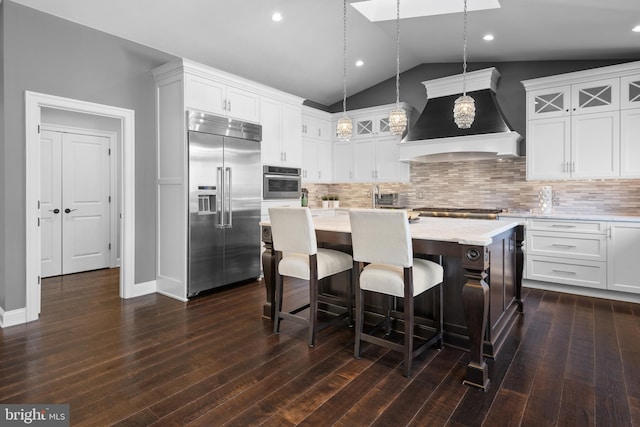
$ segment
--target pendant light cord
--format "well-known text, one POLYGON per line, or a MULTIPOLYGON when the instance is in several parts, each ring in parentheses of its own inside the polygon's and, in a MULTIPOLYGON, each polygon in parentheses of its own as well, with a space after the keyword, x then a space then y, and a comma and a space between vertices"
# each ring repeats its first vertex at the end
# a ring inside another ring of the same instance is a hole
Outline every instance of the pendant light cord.
POLYGON ((397 0, 396 29, 396 106, 399 107, 399 94, 400 80, 399 76, 400 64, 400 0, 397 0))
POLYGON ((467 0, 464 0, 464 16, 463 39, 463 96, 467 95, 466 94, 466 81, 467 59, 467 0))
POLYGON ((343 113, 346 118, 346 96, 347 98, 346 89, 346 83, 347 67, 346 63, 347 51, 347 0, 344 0, 343 5, 343 113))

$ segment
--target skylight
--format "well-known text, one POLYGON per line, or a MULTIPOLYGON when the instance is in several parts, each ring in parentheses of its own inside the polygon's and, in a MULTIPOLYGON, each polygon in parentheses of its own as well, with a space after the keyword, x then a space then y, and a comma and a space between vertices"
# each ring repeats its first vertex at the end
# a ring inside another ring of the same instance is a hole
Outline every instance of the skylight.
MULTIPOLYGON (((401 10, 401 19, 456 13, 462 13, 464 5, 463 1, 441 0, 403 0, 401 10)), ((373 22, 383 21, 396 19, 396 0, 367 0, 350 4, 368 19, 373 22)), ((468 10, 473 11, 500 8, 499 0, 474 0, 468 3, 468 10)))

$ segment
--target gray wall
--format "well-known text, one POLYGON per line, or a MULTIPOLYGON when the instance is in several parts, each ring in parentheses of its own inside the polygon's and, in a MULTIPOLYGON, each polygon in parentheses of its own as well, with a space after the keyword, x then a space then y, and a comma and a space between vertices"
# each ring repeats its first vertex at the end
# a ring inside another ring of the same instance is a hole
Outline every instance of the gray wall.
MULTIPOLYGON (((624 60, 580 61, 502 62, 480 63, 468 63, 468 70, 473 71, 491 67, 495 67, 501 74, 496 93, 500 105, 512 128, 524 137, 526 133, 526 94, 520 81, 541 77, 633 61, 633 59, 622 59, 624 60)), ((412 118, 413 123, 427 102, 425 86, 421 83, 427 80, 459 74, 462 70, 461 63, 440 63, 438 64, 423 64, 401 73, 400 78, 400 101, 407 103, 416 109, 412 118)), ((347 109, 350 110, 386 104, 395 102, 395 76, 391 78, 357 94, 353 95, 347 99, 347 109)), ((342 111, 342 100, 328 107, 328 111, 333 112, 342 111)))
POLYGON ((0 6, 3 10, 2 23, 4 34, 4 100, 6 108, 2 116, 4 120, 4 174, 3 191, 0 195, 0 203, 4 217, 1 234, 3 247, 0 275, 5 288, 2 306, 6 311, 25 307, 25 172, 24 91, 32 91, 131 109, 135 111, 136 166, 136 249, 135 282, 155 281, 155 149, 154 84, 151 69, 176 58, 168 54, 36 11, 6 0, 0 6))

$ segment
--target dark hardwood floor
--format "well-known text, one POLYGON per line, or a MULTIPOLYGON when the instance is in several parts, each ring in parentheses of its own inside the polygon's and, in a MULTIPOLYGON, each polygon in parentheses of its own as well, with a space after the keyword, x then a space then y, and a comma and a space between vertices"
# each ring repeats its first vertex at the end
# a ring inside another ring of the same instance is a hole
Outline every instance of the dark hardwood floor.
MULTIPOLYGON (((509 425, 610 426, 640 425, 640 305, 525 289, 525 315, 518 320, 497 359, 489 362, 491 383, 486 393, 461 384, 468 355, 457 348, 431 349, 417 359, 411 380, 401 376, 401 355, 372 346, 365 346, 361 360, 353 359, 353 331, 343 324, 320 332, 315 349, 307 348, 306 333, 301 326, 284 321, 279 336, 272 334, 271 322, 261 317, 265 291, 261 282, 250 283, 196 299, 186 304, 156 294, 123 301, 118 296, 118 270, 105 270, 43 280, 41 320, 0 330, 0 403, 69 403, 72 425, 169 426, 267 425, 410 426, 505 426, 509 425)), ((285 300, 304 300, 306 291, 300 286, 287 292, 285 300)))

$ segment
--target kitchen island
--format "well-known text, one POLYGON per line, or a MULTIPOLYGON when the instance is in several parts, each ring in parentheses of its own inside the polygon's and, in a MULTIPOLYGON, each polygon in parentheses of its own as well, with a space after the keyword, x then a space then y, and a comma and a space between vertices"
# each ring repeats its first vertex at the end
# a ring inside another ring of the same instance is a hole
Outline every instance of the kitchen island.
MULTIPOLYGON (((415 256, 427 258, 442 263, 445 272, 443 290, 444 344, 469 349, 470 358, 466 373, 465 383, 485 389, 489 381, 487 367, 484 357, 496 358, 500 348, 522 308, 521 293, 522 263, 521 245, 523 237, 522 226, 518 221, 502 220, 481 220, 421 217, 410 226, 415 256)), ((349 218, 346 214, 330 217, 314 217, 318 245, 349 251, 351 246, 349 218)), ((273 306, 275 269, 269 222, 262 222, 262 237, 266 249, 262 258, 267 299, 264 309, 264 315, 273 319, 273 306)), ((434 320, 437 313, 431 294, 427 293, 416 297, 415 310, 417 316, 434 320)), ((383 316, 382 301, 375 295, 366 295, 365 302, 366 319, 370 321, 383 316)), ((323 283, 323 292, 345 296, 346 280, 336 280, 323 283)), ((417 333, 428 330, 435 323, 427 322, 418 326, 417 333)))

